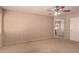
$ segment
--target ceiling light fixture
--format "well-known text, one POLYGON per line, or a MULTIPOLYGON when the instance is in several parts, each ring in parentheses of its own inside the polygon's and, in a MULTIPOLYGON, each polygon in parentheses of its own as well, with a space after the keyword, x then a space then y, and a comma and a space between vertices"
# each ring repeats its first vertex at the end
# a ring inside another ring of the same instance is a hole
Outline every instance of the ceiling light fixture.
POLYGON ((53 9, 50 9, 48 10, 48 14, 53 16, 54 14, 56 16, 61 14, 63 12, 70 12, 70 10, 64 10, 65 7, 63 6, 57 6, 53 9))
POLYGON ((59 12, 55 12, 54 15, 56 16, 62 14, 59 12))
POLYGON ((55 12, 54 15, 57 16, 58 12, 55 12))

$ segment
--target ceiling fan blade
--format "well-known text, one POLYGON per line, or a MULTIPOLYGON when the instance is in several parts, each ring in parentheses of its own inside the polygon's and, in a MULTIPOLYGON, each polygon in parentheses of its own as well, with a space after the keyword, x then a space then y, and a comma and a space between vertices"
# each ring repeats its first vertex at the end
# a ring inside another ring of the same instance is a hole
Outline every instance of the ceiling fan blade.
POLYGON ((63 12, 70 12, 70 10, 63 10, 63 12))
POLYGON ((59 8, 61 6, 56 6, 56 8, 59 8))
POLYGON ((66 7, 65 6, 61 6, 62 9, 66 7))

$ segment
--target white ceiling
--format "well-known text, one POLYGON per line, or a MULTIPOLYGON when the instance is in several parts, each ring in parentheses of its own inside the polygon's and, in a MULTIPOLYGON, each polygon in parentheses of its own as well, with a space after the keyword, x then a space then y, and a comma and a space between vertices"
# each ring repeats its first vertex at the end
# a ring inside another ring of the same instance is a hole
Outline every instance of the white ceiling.
MULTIPOLYGON (((48 16, 48 9, 56 7, 54 6, 3 6, 2 8, 6 9, 7 10, 17 11, 27 13, 27 12, 30 13, 34 13, 35 14, 48 16)), ((79 6, 69 6, 65 8, 71 10, 71 12, 72 14, 77 13, 79 12, 79 6)), ((64 14, 66 14, 65 12, 64 14)))

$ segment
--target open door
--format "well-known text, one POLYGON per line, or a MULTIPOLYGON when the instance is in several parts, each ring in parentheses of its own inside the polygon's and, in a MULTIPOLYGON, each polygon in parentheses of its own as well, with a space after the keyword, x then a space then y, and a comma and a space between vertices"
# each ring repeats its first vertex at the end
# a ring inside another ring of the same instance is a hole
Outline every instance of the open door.
POLYGON ((64 38, 64 20, 62 19, 55 19, 54 22, 54 37, 57 38, 64 38))

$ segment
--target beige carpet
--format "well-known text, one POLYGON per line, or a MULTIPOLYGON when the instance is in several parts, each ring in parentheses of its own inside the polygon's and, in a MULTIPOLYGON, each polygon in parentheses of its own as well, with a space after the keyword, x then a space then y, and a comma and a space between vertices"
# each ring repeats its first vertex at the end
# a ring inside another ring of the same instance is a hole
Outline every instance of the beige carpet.
POLYGON ((28 53, 26 52, 31 53, 35 53, 33 52, 38 53, 47 53, 47 52, 51 53, 56 52, 56 53, 63 52, 79 52, 79 44, 77 43, 72 42, 60 39, 45 39, 47 40, 42 40, 30 42, 19 44, 13 45, 5 46, 1 48, 0 47, 0 52, 8 52, 12 53, 17 52, 15 53, 19 52, 20 54, 20 52, 24 53, 28 53))

